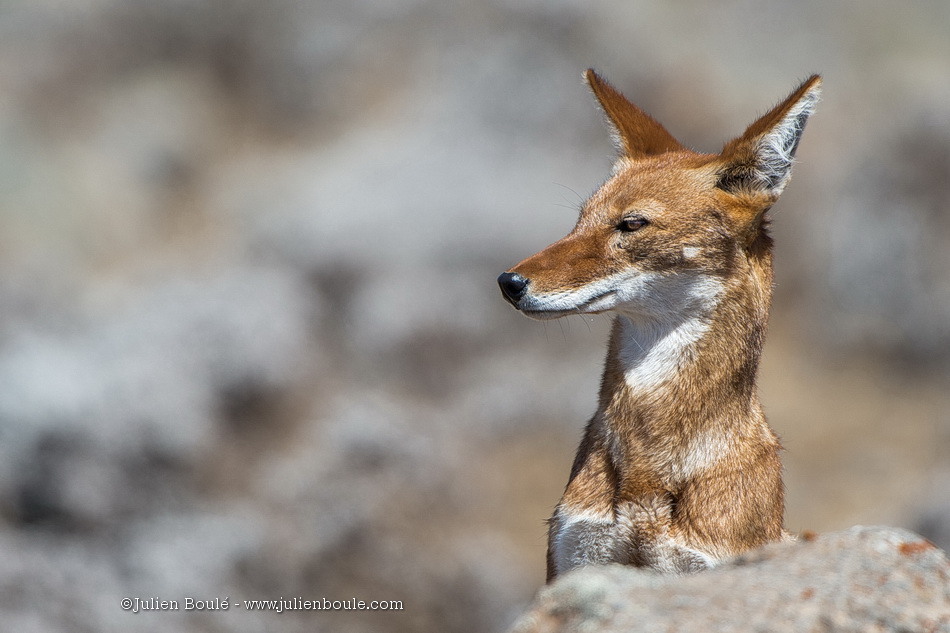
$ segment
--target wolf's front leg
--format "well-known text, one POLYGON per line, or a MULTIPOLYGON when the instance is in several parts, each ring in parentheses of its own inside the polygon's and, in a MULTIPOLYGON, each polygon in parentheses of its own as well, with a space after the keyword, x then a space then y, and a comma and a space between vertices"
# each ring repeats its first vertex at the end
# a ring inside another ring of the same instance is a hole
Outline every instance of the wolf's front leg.
POLYGON ((660 572, 678 574, 695 572, 715 566, 718 561, 711 556, 687 545, 677 538, 672 528, 673 518, 673 498, 669 495, 658 495, 631 501, 621 502, 616 509, 617 533, 624 533, 628 550, 625 556, 631 564, 642 567, 648 567, 660 572))
POLYGON ((584 565, 616 563, 629 564, 629 531, 626 525, 618 524, 613 511, 609 509, 603 511, 579 510, 560 505, 550 521, 549 532, 549 580, 570 570, 584 565))

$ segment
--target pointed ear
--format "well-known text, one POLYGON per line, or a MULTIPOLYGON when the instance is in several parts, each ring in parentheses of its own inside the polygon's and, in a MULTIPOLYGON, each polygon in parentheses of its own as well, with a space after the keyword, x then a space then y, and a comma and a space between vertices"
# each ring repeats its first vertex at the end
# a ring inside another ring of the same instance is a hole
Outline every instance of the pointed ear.
POLYGON ((633 158, 684 149, 682 145, 658 122, 628 100, 617 90, 592 69, 588 69, 584 74, 585 79, 601 106, 611 127, 614 144, 622 155, 633 158))
POLYGON ((742 191, 764 193, 777 197, 790 180, 793 159, 808 117, 813 113, 821 92, 821 77, 813 74, 785 100, 749 126, 742 136, 726 144, 721 154, 724 164, 718 185, 722 189, 732 192, 742 191))

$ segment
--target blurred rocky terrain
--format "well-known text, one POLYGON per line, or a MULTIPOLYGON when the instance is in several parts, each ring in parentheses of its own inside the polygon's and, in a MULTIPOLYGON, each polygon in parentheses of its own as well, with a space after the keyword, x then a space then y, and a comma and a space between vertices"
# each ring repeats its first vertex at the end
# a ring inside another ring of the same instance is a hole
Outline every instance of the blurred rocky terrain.
POLYGON ((594 631, 605 633, 671 631, 685 633, 766 631, 776 633, 826 630, 845 633, 924 631, 950 632, 950 564, 945 553, 910 531, 889 528, 860 526, 795 543, 774 544, 743 556, 716 569, 686 577, 663 576, 653 572, 623 566, 589 567, 567 574, 541 592, 530 610, 519 619, 512 633, 562 633, 594 631))
POLYGON ((564 485, 583 423, 593 410, 608 319, 529 322, 505 306, 494 283, 498 273, 567 232, 580 202, 608 173, 612 148, 579 74, 594 65, 688 145, 713 152, 813 71, 825 74, 825 98, 803 137, 795 178, 774 212, 779 282, 761 381, 763 402, 786 445, 789 529, 837 530, 860 522, 910 527, 950 548, 950 81, 950 5, 944 2, 799 3, 769 6, 734 0, 707 6, 654 2, 362 0, 13 0, 0 6, 0 631, 489 631, 509 628, 543 581, 544 524, 564 485), (119 600, 127 598, 402 600, 402 611, 123 613, 119 600))

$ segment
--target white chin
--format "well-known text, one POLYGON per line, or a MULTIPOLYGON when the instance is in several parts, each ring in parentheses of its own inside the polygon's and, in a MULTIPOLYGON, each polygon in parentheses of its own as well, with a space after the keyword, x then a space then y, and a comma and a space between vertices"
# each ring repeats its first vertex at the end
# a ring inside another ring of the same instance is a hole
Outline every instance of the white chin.
POLYGON ((571 315, 592 314, 598 314, 617 307, 616 294, 611 291, 569 308, 547 308, 542 305, 538 305, 522 308, 521 311, 528 317, 539 320, 549 320, 571 315))
POLYGON ((575 310, 571 311, 561 310, 521 310, 522 314, 534 320, 551 320, 571 315, 582 314, 581 312, 575 310))
POLYGON ((535 320, 551 320, 564 317, 598 314, 604 313, 614 306, 604 307, 588 305, 584 305, 577 308, 567 310, 563 309, 553 309, 549 310, 539 309, 526 309, 520 310, 524 315, 535 320))

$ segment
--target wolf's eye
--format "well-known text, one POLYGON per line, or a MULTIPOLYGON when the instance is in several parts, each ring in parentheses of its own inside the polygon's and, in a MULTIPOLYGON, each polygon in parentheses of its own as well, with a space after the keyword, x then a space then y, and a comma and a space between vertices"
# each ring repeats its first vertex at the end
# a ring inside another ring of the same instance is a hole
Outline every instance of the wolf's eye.
POLYGON ((641 216, 631 216, 623 219, 617 226, 617 230, 624 232, 633 232, 641 229, 648 225, 649 221, 645 218, 641 216))

